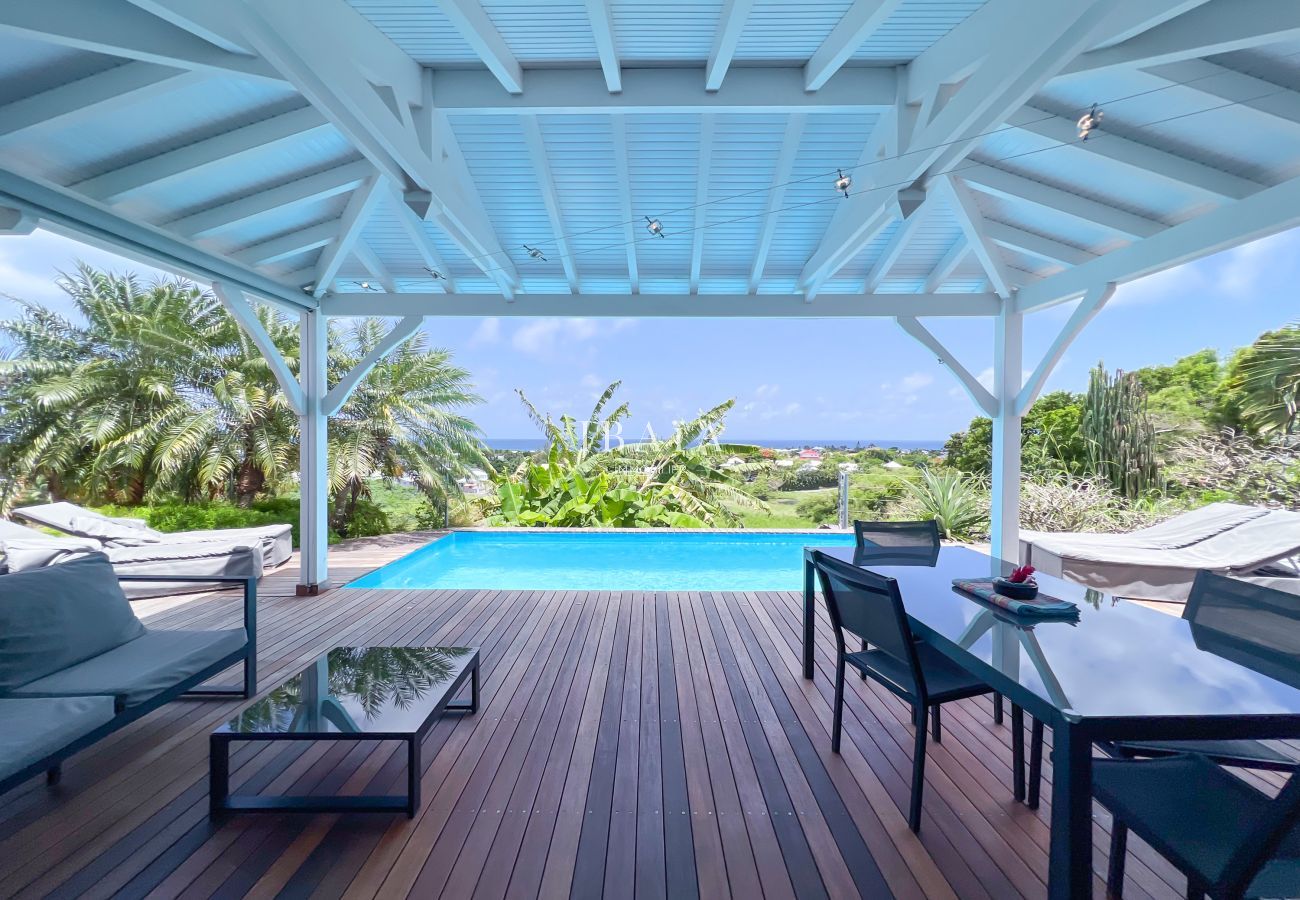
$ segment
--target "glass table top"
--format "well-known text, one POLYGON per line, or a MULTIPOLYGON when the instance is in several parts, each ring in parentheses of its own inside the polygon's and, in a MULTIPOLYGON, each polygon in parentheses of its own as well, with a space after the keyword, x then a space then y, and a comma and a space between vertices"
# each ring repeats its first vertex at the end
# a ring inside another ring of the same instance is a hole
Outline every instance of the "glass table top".
POLYGON ((478 650, 472 647, 338 647, 331 650, 216 730, 220 733, 245 734, 404 734, 417 732, 460 677, 474 663, 478 650))
MULTIPOLYGON (((1300 716, 1300 655, 1251 650, 1217 629, 1194 626, 1181 618, 1046 575, 1037 575, 1042 594, 1074 602, 1080 608, 1079 620, 1025 621, 955 591, 951 581, 1009 574, 1013 566, 965 547, 944 547, 938 552, 901 553, 896 549, 827 548, 808 548, 895 579, 918 636, 946 639, 1060 709, 1083 718, 1199 716, 1300 716)), ((1278 623, 1278 627, 1297 627, 1293 621, 1278 623)))

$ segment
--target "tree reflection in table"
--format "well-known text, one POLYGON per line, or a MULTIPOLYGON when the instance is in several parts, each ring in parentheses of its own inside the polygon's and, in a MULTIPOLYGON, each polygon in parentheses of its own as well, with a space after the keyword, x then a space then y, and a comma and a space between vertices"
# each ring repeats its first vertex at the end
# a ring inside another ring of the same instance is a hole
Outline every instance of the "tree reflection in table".
POLYGON ((362 731, 340 701, 353 700, 368 720, 376 718, 387 708, 407 709, 454 675, 456 660, 470 651, 465 647, 339 647, 321 657, 295 677, 273 690, 230 723, 230 730, 243 733, 264 732, 311 732, 325 730, 327 723, 344 733, 362 731))

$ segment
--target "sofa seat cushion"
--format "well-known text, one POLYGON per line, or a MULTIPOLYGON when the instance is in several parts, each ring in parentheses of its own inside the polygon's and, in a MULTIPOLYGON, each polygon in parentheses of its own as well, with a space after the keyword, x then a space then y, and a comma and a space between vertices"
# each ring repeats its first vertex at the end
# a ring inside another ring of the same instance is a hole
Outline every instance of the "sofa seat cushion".
POLYGON ((0 781, 38 762, 111 720, 115 714, 113 698, 106 696, 82 696, 47 698, 0 698, 0 781))
POLYGON ((97 656, 142 636, 146 629, 134 613, 107 558, 98 552, 63 564, 0 576, 0 692, 7 691, 97 656))
POLYGON ((13 692, 13 696, 82 696, 100 694, 113 695, 120 710, 136 706, 145 702, 245 647, 247 640, 244 628, 225 630, 190 631, 186 630, 148 630, 143 636, 83 662, 24 685, 13 692))

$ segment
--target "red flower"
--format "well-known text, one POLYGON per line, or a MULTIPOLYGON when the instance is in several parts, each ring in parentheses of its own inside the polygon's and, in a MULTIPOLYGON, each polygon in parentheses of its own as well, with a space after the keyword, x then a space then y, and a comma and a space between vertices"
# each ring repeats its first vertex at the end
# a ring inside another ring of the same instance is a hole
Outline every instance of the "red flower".
POLYGON ((1015 568, 1007 580, 1013 583, 1023 583, 1032 581, 1032 577, 1035 571, 1034 567, 1030 565, 1025 565, 1015 568))

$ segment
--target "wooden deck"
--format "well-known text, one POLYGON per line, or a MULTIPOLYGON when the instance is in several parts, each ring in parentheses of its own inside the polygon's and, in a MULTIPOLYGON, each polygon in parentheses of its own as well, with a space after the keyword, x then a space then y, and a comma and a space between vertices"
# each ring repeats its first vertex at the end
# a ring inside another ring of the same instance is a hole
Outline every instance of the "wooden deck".
MULTIPOLYGON (((0 896, 86 897, 567 897, 1043 897, 1050 802, 1034 813, 1011 801, 1009 727, 994 725, 987 699, 946 706, 944 741, 930 747, 923 833, 913 836, 904 822, 912 741, 905 707, 870 684, 850 678, 843 756, 829 753, 832 649, 824 621, 815 683, 799 678, 799 596, 793 593, 741 594, 337 590, 316 598, 291 597, 294 571, 288 568, 263 580, 260 609, 260 681, 265 690, 326 648, 342 644, 469 644, 483 647, 483 708, 473 717, 450 716, 434 727, 425 746, 424 803, 419 816, 236 816, 217 828, 207 817, 207 734, 237 703, 175 702, 69 761, 59 788, 33 782, 0 799, 0 896)), ((236 791, 400 792, 405 758, 396 745, 239 745, 230 766, 236 791)), ((231 594, 138 603, 152 628, 225 626, 238 620, 238 602, 231 594)), ((1131 840, 1128 897, 1181 897, 1183 881, 1163 860, 1131 840)), ((428 539, 406 536, 356 542, 333 552, 332 575, 346 581, 428 539)), ((1095 839, 1098 871, 1105 865, 1107 816, 1099 811, 1095 839)))

